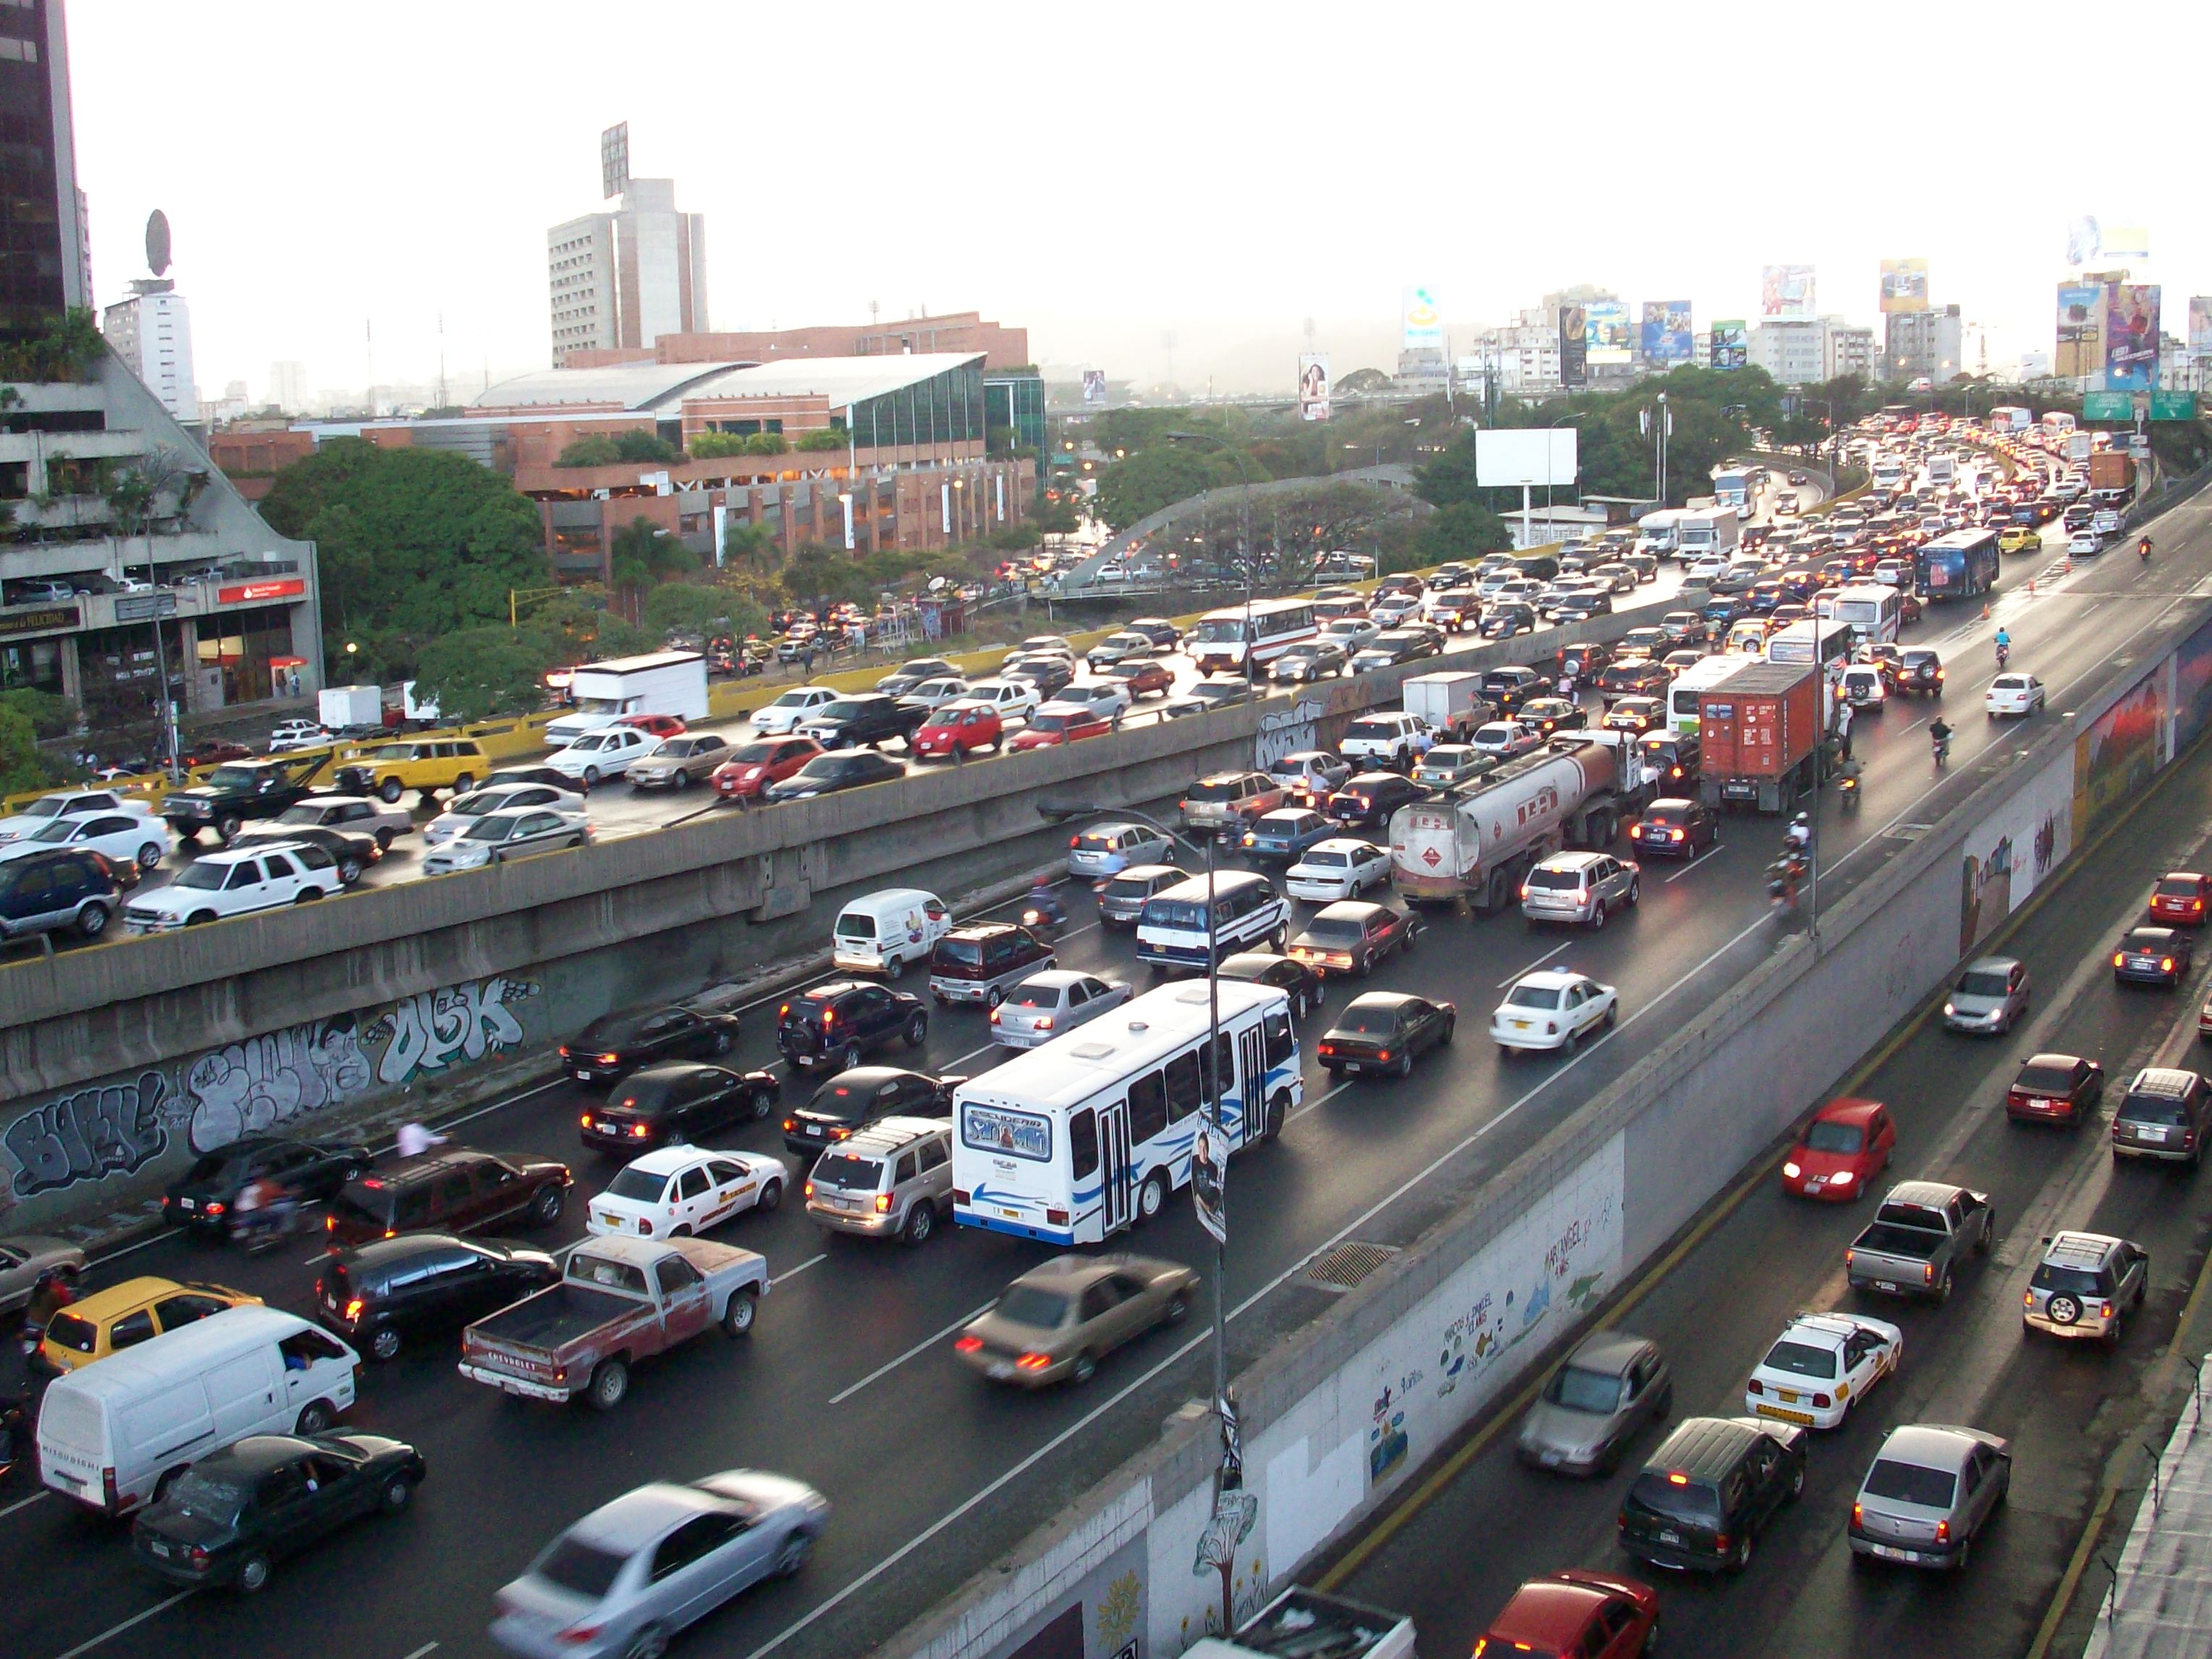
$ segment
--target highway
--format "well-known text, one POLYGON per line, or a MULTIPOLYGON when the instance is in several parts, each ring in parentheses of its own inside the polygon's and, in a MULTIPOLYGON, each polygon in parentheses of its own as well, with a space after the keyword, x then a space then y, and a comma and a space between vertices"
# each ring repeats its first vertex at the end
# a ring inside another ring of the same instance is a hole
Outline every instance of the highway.
MULTIPOLYGON (((1155 1335, 1116 1355, 1087 1389, 1030 1397, 988 1390, 951 1359, 949 1334, 1040 1252, 998 1236, 944 1234, 916 1253, 825 1238, 789 1203, 772 1218, 741 1217, 723 1236, 764 1252, 777 1281, 748 1343, 702 1342, 643 1370, 614 1417, 507 1402, 456 1376, 447 1354, 420 1354, 368 1372, 352 1423, 420 1443, 431 1470, 415 1513, 337 1538, 286 1565, 250 1610, 220 1595, 178 1598, 133 1567, 120 1534, 50 1497, 0 1500, 0 1549, 52 1565, 0 1607, 0 1649, 33 1659, 61 1659, 112 1641, 137 1655, 198 1655, 225 1644, 391 1656, 486 1653, 491 1595, 562 1522, 640 1481, 747 1463, 806 1479, 837 1505, 824 1545, 800 1579, 755 1592, 713 1617, 686 1644, 694 1653, 854 1655, 915 1617, 1156 1434, 1161 1419, 1204 1387, 1203 1336, 1155 1335)), ((1309 1066, 1307 1105, 1277 1145, 1255 1150, 1231 1171, 1235 1234, 1226 1288, 1234 1366, 1315 1317, 1328 1299, 1297 1276, 1312 1252, 1343 1237, 1403 1244, 1664 1037, 1674 1023, 1765 957, 1791 919, 1770 916, 1760 880, 1779 823, 1731 818, 1719 848, 1686 869, 1650 869, 1641 909, 1595 937, 1533 934, 1512 915, 1470 923, 1440 915, 1423 948, 1376 981, 1456 1000, 1466 1020, 1480 1020, 1516 973, 1540 962, 1574 965, 1622 988, 1620 1027, 1571 1059, 1504 1061, 1473 1029, 1405 1084, 1329 1085, 1309 1066)), ((1900 703, 1857 728, 1868 799, 1855 817, 1826 805, 1821 825, 1824 900, 1861 880, 2008 754, 2014 738, 1978 712, 1997 620, 2013 630, 2014 662, 2051 684, 2055 719, 2147 628, 2212 577, 2212 550, 2194 507, 2188 538, 2169 524, 2151 569, 2107 560, 2027 595, 2023 576, 2050 570, 2057 556, 2008 562, 1995 620, 1939 607, 1908 638, 1938 642, 1952 665, 1948 713, 1960 729, 1949 775, 1933 774, 1919 707, 1900 703)), ((582 1196, 603 1185, 615 1167, 576 1146, 577 1091, 555 1085, 474 1112, 456 1137, 488 1148, 568 1157, 582 1196)), ((137 1272, 218 1279, 304 1309, 313 1273, 307 1252, 252 1260, 164 1237, 100 1267, 95 1283, 137 1272)), ((969 1073, 994 1062, 980 1012, 936 1014, 921 1066, 969 1073)), ((1144 982, 1122 936, 1102 936, 1080 892, 1061 960, 1144 982)), ((1179 1202, 1127 1247, 1197 1263, 1211 1261, 1186 1204, 1179 1202)), ((743 1064, 766 1064, 772 1055, 772 1005, 744 1010, 743 1064)), ((768 1151, 778 1138, 764 1125, 729 1143, 768 1151)), ((1501 1599, 1469 1595, 1469 1619, 1501 1599)), ((581 1230, 576 1202, 556 1239, 581 1230)))

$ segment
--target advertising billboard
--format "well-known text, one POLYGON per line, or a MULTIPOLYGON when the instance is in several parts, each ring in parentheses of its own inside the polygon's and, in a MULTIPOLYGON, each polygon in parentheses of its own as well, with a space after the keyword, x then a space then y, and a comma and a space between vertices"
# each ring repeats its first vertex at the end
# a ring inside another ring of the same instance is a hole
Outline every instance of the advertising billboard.
POLYGON ((1587 364, 1620 366, 1633 362, 1629 311, 1626 304, 1617 301, 1589 301, 1583 305, 1585 356, 1587 364))
POLYGON ((1106 375, 1103 370, 1087 369, 1083 372, 1082 383, 1082 401, 1086 404, 1103 404, 1107 399, 1106 375))
POLYGON ((1300 418, 1304 421, 1327 421, 1330 413, 1330 396, 1328 360, 1325 354, 1306 353, 1299 360, 1297 398, 1300 418))
POLYGON ((2102 371, 2101 338, 2105 295, 2101 283, 2062 283, 2057 289, 2056 343, 2053 372, 2063 378, 2075 378, 2102 371))
POLYGON ((1764 266, 1761 279, 1761 315, 1774 318, 1812 318, 1815 313, 1814 270, 1809 265, 1791 264, 1764 266))
POLYGON ((2188 319, 2188 349, 2192 356, 2212 357, 2212 296, 2192 296, 2189 301, 2188 319))
POLYGON ((1710 353, 1711 367, 1716 369, 1743 368, 1748 363, 1748 326, 1747 319, 1725 319, 1714 321, 1711 329, 1710 353))
POLYGON ((1578 471, 1578 436, 1576 428, 1567 427, 1477 430, 1476 455, 1479 488, 1564 487, 1575 483, 1578 471))
POLYGON ((1585 307, 1579 303, 1562 304, 1559 313, 1559 376, 1562 387, 1580 388, 1588 385, 1588 325, 1585 307))
POLYGON ((1880 311, 1884 313, 1925 312, 1929 307, 1929 280, 1927 262, 1920 258, 1881 261, 1880 311))
POLYGON ((2105 259, 2147 259, 2150 257, 2149 235, 2146 226, 2106 226, 2102 230, 2099 258, 2105 259))
POLYGON ((1690 301, 1645 301, 1643 307, 1640 343, 1643 356, 1647 363, 1668 365, 1690 362, 1694 353, 1693 328, 1690 301))
POLYGON ((1408 286, 1403 289, 1401 296, 1402 349, 1409 350, 1441 348, 1443 341, 1440 310, 1432 289, 1425 286, 1408 286))
POLYGON ((2104 329, 2104 385, 2106 391, 2148 390, 2157 384, 2161 287, 2155 284, 2114 283, 2106 288, 2104 329))

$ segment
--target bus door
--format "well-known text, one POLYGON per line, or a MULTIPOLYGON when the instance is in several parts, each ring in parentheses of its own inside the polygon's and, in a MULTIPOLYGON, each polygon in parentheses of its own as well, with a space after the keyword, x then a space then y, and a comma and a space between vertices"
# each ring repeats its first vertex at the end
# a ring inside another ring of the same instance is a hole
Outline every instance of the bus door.
POLYGON ((1098 1118, 1101 1188, 1100 1221, 1102 1238, 1129 1224, 1130 1152, 1127 1103, 1116 1102, 1099 1109, 1098 1118))
POLYGON ((1259 1024, 1254 1023, 1237 1035, 1237 1060, 1242 1085, 1240 1097, 1243 1107, 1237 1144, 1248 1144, 1258 1139, 1265 1132, 1267 1108, 1265 1097, 1266 1073, 1263 1033, 1259 1024))

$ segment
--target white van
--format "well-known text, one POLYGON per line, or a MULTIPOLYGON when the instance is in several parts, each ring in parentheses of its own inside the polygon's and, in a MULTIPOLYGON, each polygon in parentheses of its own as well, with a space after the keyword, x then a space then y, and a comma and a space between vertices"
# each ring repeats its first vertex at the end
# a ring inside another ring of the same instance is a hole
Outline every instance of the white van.
POLYGON ((354 1401, 360 1358, 343 1343, 295 1316, 256 1304, 227 1310, 70 1372, 46 1391, 38 1419, 39 1463, 45 1485, 102 1513, 120 1516, 151 1501, 173 1477, 199 1458, 251 1435, 323 1431, 354 1401))
POLYGON ((922 890, 897 888, 869 894, 848 904, 839 914, 833 929, 833 966, 848 972, 883 973, 896 978, 912 963, 927 962, 935 945, 954 925, 950 911, 936 896, 922 890))

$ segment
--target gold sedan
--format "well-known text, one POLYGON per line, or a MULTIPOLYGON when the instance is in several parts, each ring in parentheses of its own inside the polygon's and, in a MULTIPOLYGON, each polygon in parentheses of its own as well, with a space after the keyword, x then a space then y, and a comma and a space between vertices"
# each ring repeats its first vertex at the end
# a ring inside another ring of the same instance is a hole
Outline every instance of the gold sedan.
POLYGON ((1177 1325, 1187 1317, 1199 1281, 1196 1273, 1181 1264, 1131 1255, 1090 1256, 1066 1255, 1047 1261, 1016 1279, 991 1309, 969 1324, 954 1343, 955 1351, 969 1366, 992 1380, 1036 1389, 1064 1379, 1079 1384, 1089 1381, 1107 1352, 1157 1327, 1177 1325))

